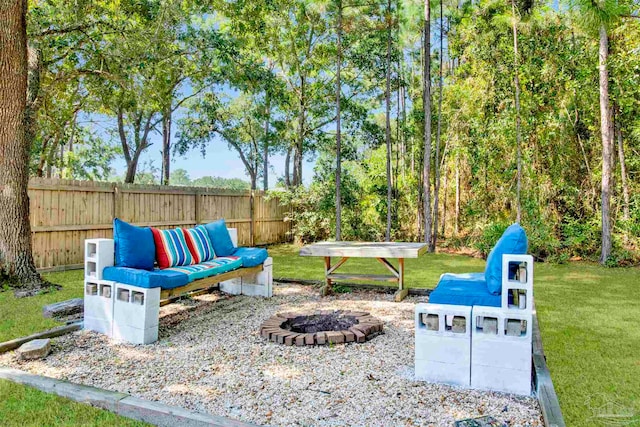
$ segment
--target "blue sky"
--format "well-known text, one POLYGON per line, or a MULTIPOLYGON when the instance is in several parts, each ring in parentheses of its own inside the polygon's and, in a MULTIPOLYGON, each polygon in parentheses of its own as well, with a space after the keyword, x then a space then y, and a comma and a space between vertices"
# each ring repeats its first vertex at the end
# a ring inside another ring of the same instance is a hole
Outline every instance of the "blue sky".
MULTIPOLYGON (((171 170, 186 169, 192 179, 204 176, 217 176, 225 178, 239 178, 249 181, 244 166, 237 153, 229 149, 227 143, 216 137, 210 144, 204 159, 199 149, 191 149, 186 156, 175 156, 171 162, 171 170)), ((162 142, 160 134, 154 133, 151 139, 153 144, 141 157, 140 166, 151 161, 154 167, 159 170, 161 166, 161 156, 162 142)), ((284 175, 285 154, 276 154, 269 158, 270 167, 269 182, 270 188, 274 187, 278 179, 284 175)), ((303 168, 303 179, 305 184, 310 183, 313 175, 314 162, 305 161, 303 168)), ((122 175, 125 170, 125 163, 123 158, 119 157, 112 163, 118 175, 122 175)), ((172 136, 175 141, 175 129, 172 136)), ((258 186, 260 189, 261 181, 258 186)))

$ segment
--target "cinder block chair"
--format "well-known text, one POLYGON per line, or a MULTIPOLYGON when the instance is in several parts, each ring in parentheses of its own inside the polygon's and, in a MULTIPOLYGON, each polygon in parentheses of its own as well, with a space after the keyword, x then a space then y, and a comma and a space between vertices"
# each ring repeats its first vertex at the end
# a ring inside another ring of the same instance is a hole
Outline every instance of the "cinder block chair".
POLYGON ((419 304, 416 308, 416 378, 476 388, 528 395, 531 391, 531 364, 533 288, 533 258, 527 254, 528 242, 524 229, 517 223, 508 227, 489 254, 484 272, 459 274, 447 273, 442 275, 436 287, 430 294, 428 304, 419 304), (447 365, 435 363, 441 361, 417 356, 435 353, 423 349, 427 344, 440 347, 438 353, 450 353, 456 357, 447 360, 447 365), (469 340, 469 353, 461 354, 461 341, 466 335, 469 340), (461 307, 467 307, 473 320, 469 323, 461 313, 461 307), (445 323, 445 327, 433 328, 436 313, 445 323), (457 318, 458 335, 453 335, 452 321, 457 318), (430 335, 428 340, 424 338, 426 332, 430 335), (444 366, 441 372, 434 371, 444 366))

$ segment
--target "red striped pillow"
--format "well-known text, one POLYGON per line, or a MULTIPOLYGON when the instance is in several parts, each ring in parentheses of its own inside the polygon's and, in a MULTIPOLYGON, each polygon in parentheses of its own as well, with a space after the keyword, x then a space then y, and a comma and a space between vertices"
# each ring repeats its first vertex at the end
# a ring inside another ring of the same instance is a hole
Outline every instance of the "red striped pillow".
POLYGON ((203 262, 210 261, 216 257, 213 246, 206 229, 203 225, 201 225, 191 229, 184 229, 185 240, 190 251, 194 259, 194 264, 199 264, 203 262))
POLYGON ((193 264, 193 258, 186 242, 184 232, 181 228, 166 230, 160 230, 155 228, 151 228, 155 243, 158 266, 162 269, 177 266, 184 266, 193 264))

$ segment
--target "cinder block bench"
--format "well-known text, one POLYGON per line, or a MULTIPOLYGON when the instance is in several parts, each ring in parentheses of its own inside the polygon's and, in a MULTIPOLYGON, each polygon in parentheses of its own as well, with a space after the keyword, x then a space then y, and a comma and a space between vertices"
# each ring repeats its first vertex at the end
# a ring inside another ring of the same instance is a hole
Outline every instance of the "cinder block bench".
POLYGON ((237 248, 237 230, 232 228, 228 230, 234 246, 240 255, 232 257, 220 257, 200 265, 193 265, 150 271, 114 266, 114 239, 90 239, 85 241, 85 263, 84 328, 105 334, 115 339, 136 344, 148 344, 156 341, 158 336, 159 307, 178 297, 195 291, 213 288, 219 285, 222 291, 237 295, 272 297, 273 261, 271 257, 264 258, 267 252, 260 254, 260 258, 251 258, 258 252, 249 248, 237 248), (245 260, 249 267, 242 266, 245 260))

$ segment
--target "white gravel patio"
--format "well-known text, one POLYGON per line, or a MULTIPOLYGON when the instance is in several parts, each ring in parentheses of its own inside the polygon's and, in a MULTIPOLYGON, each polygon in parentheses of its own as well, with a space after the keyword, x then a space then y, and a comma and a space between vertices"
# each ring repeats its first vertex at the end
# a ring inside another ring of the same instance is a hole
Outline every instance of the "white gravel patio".
POLYGON ((13 352, 0 356, 0 365, 130 394, 134 396, 263 425, 290 426, 451 426, 455 420, 489 414, 510 426, 543 426, 537 399, 424 383, 413 380, 414 328, 414 305, 425 298, 409 297, 400 303, 394 303, 392 294, 362 291, 321 298, 312 287, 298 285, 274 286, 274 298, 266 299, 240 296, 228 297, 215 293, 195 298, 183 304, 172 304, 163 308, 159 342, 145 346, 117 344, 96 333, 83 331, 55 339, 52 354, 42 361, 19 362, 13 352), (363 344, 291 347, 270 342, 260 336, 259 329, 262 322, 277 312, 316 309, 346 309, 367 311, 384 322, 384 333, 363 344))

